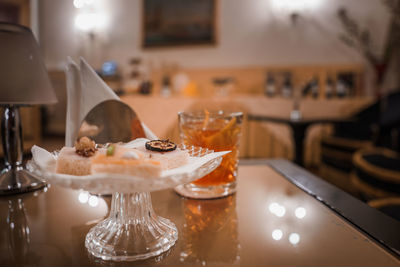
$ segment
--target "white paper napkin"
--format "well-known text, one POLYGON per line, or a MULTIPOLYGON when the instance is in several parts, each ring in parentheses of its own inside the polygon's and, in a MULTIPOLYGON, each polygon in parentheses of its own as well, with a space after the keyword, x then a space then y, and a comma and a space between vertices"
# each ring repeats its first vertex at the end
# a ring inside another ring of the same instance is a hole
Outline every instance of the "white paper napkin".
MULTIPOLYGON (((120 101, 119 97, 114 92, 97 74, 83 58, 80 58, 80 67, 69 57, 66 71, 67 93, 67 106, 66 129, 65 145, 71 147, 73 146, 75 141, 77 138, 80 126, 84 119, 91 109, 100 103, 107 100, 115 100, 120 101)), ((156 135, 142 122, 142 126, 147 138, 152 139, 157 139, 156 135)))

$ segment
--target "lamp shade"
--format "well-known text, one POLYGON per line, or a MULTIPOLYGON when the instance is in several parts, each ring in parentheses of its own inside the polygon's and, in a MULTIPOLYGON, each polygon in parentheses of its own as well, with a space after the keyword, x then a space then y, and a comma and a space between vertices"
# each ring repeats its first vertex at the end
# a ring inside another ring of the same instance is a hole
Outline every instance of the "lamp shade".
POLYGON ((24 26, 0 22, 0 105, 25 105, 44 104, 57 103, 56 97, 49 79, 48 74, 41 56, 38 45, 30 29, 24 26))

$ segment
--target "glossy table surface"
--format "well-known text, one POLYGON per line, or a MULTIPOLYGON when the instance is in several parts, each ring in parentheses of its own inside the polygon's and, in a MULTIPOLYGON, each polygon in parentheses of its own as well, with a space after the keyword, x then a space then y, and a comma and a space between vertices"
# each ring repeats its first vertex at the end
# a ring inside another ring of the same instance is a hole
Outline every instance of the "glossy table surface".
MULTIPOLYGON (((296 185, 267 163, 257 164, 240 164, 238 178, 238 190, 236 194, 225 198, 213 200, 196 200, 181 198, 172 189, 152 193, 152 202, 156 214, 171 219, 176 225, 180 234, 177 243, 167 252, 157 257, 135 262, 110 262, 98 260, 89 255, 84 246, 85 234, 107 215, 110 197, 89 196, 86 192, 52 186, 45 191, 29 194, 0 198, 0 266, 244 266, 400 266, 399 258, 392 252, 364 233, 314 196, 307 193, 306 183, 296 185)), ((295 165, 284 161, 284 167, 295 165)))

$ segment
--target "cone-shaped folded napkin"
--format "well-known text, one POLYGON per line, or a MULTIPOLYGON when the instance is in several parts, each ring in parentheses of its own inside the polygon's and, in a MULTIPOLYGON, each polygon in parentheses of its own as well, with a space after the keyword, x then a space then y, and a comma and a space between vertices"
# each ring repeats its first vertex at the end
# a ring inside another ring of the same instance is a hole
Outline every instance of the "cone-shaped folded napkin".
MULTIPOLYGON (((67 106, 66 129, 65 145, 70 147, 74 145, 75 140, 77 139, 80 128, 83 121, 90 111, 99 104, 105 101, 110 100, 120 101, 119 97, 114 92, 96 73, 82 57, 80 60, 80 69, 77 65, 71 58, 68 58, 68 62, 66 70, 67 92, 67 106)), ((157 139, 157 137, 152 133, 150 129, 142 123, 142 127, 147 138, 152 139, 157 139)))

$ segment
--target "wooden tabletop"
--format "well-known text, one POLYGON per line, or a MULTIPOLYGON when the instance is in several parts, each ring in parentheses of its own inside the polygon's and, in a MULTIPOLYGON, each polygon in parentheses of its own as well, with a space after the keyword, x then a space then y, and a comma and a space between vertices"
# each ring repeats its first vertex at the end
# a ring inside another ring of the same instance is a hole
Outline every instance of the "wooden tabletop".
MULTIPOLYGON (((167 218, 176 224, 179 234, 177 243, 167 252, 157 257, 132 263, 112 263, 111 266, 371 266, 399 266, 398 254, 399 242, 394 241, 399 237, 400 224, 329 185, 289 162, 281 160, 269 161, 242 161, 238 175, 238 190, 236 194, 225 198, 213 200, 197 200, 182 198, 171 189, 152 193, 153 206, 157 215, 167 218), (365 216, 369 217, 369 222, 365 222, 365 216), (380 225, 381 230, 375 228, 380 225)), ((84 242, 87 232, 107 215, 110 197, 89 196, 86 192, 53 186, 45 191, 0 198, 0 266, 110 266, 109 262, 102 261, 88 255, 84 242)))

